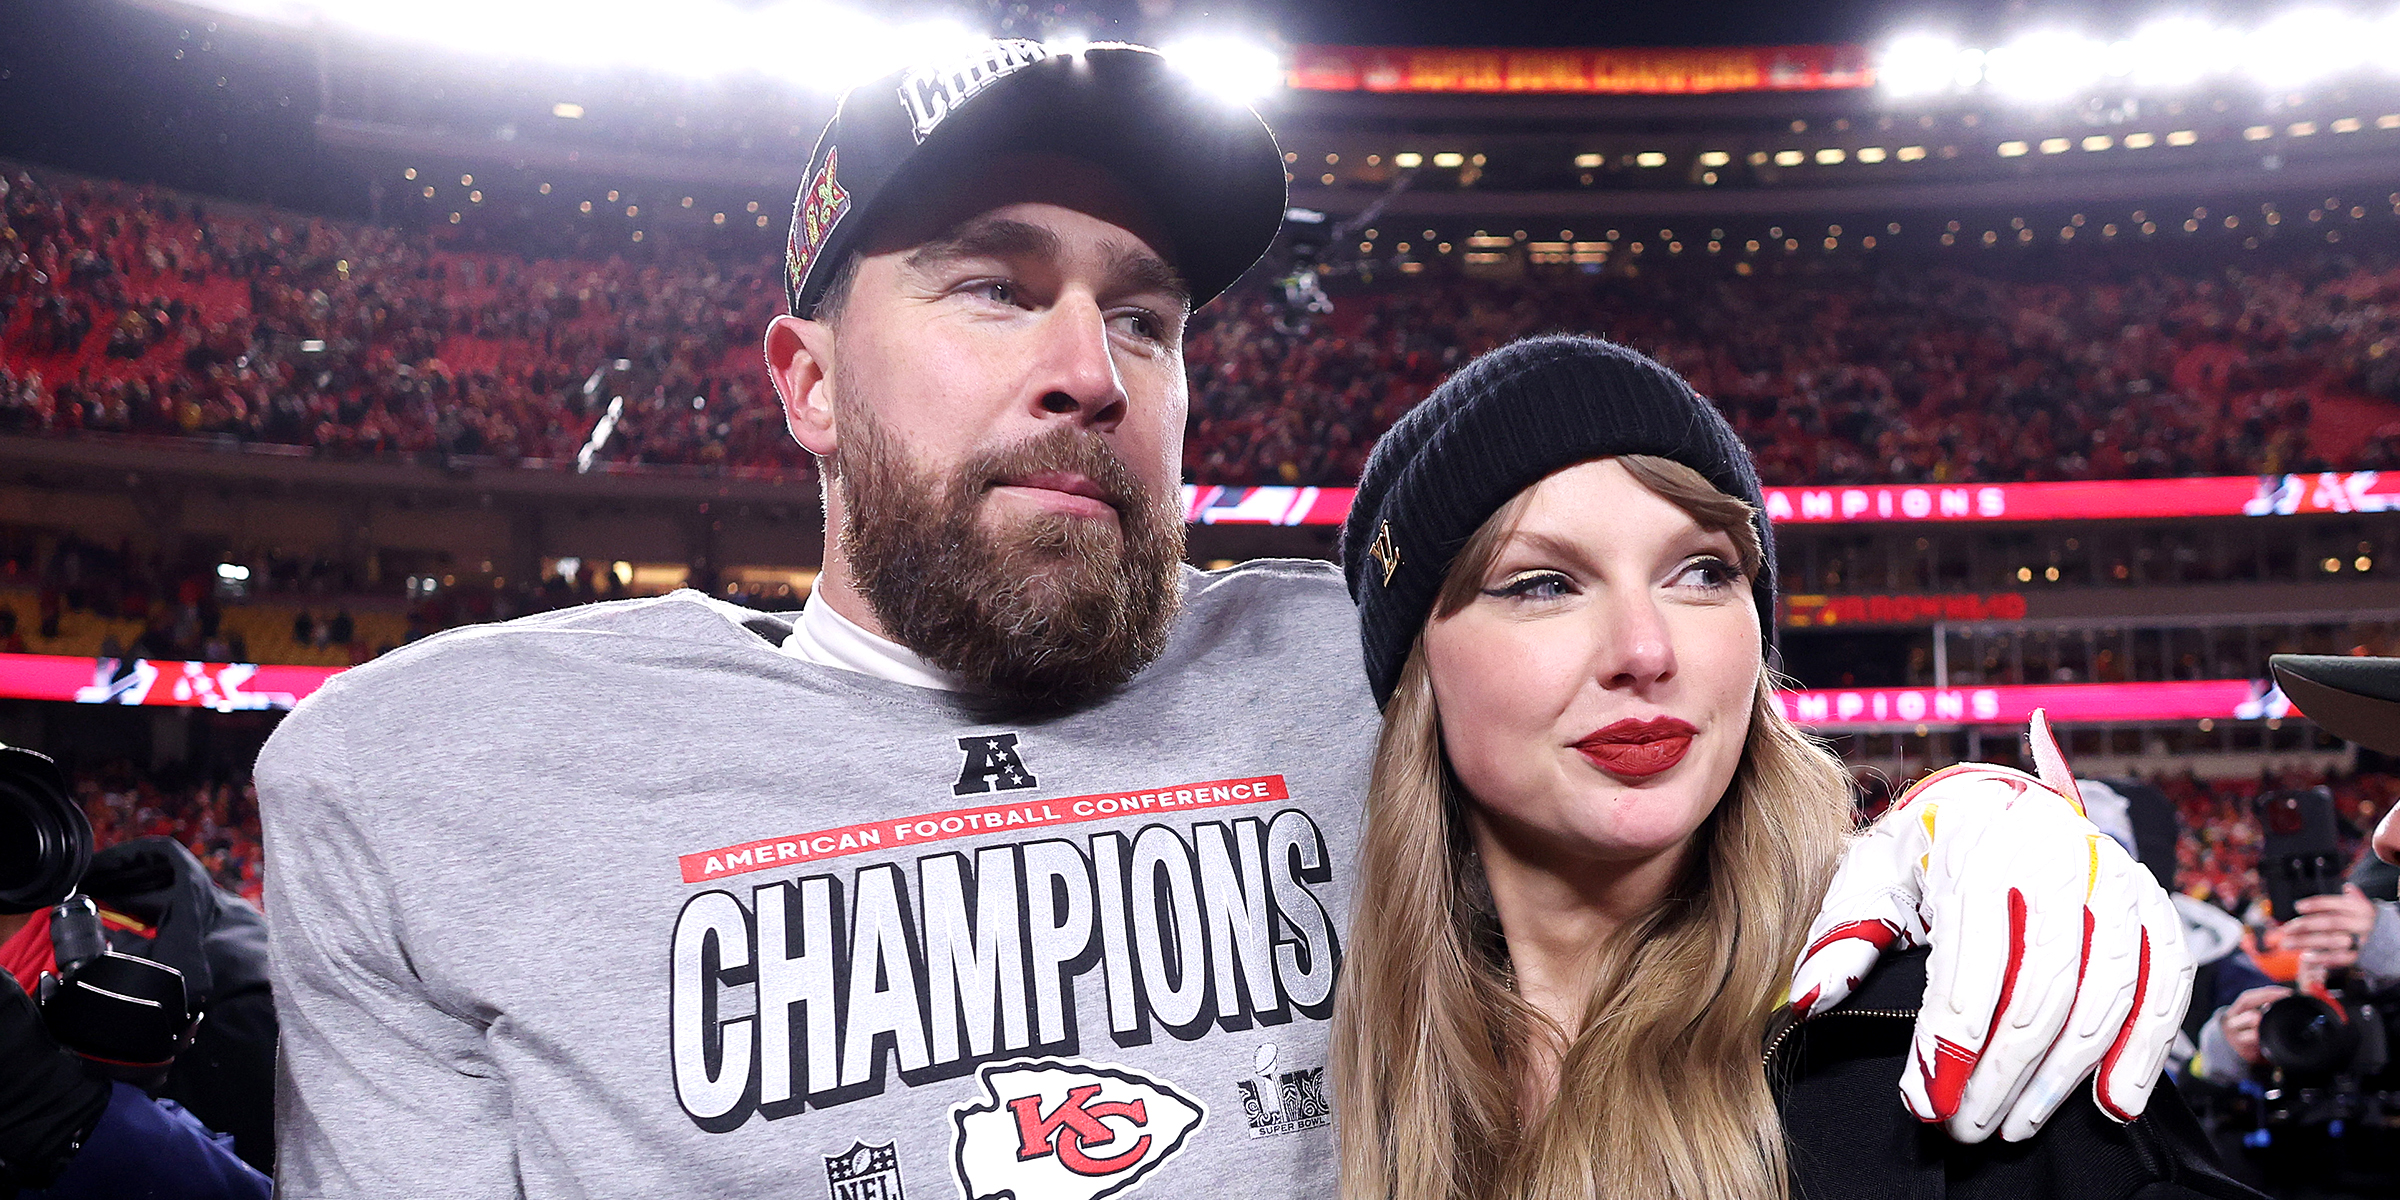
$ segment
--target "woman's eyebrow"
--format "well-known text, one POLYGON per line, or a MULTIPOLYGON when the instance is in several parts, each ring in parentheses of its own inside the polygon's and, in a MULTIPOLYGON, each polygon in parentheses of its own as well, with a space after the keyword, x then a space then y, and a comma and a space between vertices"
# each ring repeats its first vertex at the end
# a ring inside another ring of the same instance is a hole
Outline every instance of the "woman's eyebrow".
MULTIPOLYGON (((1537 530, 1519 529, 1510 535, 1506 549, 1533 553, 1537 556, 1595 566, 1592 546, 1583 539, 1537 530)), ((1734 542, 1730 534, 1693 525, 1688 529, 1675 531, 1668 540, 1674 543, 1713 540, 1734 542)), ((1738 553, 1738 543, 1731 547, 1738 553)))

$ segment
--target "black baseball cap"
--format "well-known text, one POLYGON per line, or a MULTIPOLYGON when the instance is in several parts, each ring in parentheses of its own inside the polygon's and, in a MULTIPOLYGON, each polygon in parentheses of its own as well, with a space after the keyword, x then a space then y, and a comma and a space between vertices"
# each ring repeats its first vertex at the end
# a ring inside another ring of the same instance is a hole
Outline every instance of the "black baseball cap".
POLYGON ((1273 135, 1249 106, 1211 96, 1150 48, 1100 43, 1069 52, 1026 40, 996 40, 951 59, 919 63, 854 88, 844 96, 818 141, 796 201, 787 247, 786 292, 790 312, 806 317, 881 210, 939 190, 945 178, 969 163, 1001 154, 1053 153, 1082 158, 1110 171, 1146 204, 1172 245, 1156 247, 1186 277, 1195 308, 1224 291, 1260 258, 1280 229, 1286 198, 1284 165, 1273 135))
POLYGON ((2310 720, 2331 734, 2386 755, 2400 754, 2400 658, 2353 656, 2277 654, 2270 657, 2269 666, 2282 693, 2310 720))

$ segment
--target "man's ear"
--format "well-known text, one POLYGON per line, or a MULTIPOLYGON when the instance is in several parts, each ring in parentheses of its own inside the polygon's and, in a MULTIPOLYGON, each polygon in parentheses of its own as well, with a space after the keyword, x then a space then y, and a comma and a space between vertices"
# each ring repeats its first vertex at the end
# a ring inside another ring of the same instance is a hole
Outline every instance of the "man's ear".
POLYGON ((782 314, 771 321, 765 336, 764 351, 770 375, 781 400, 789 431, 806 450, 821 458, 832 454, 836 446, 833 412, 832 356, 835 342, 831 326, 782 314))

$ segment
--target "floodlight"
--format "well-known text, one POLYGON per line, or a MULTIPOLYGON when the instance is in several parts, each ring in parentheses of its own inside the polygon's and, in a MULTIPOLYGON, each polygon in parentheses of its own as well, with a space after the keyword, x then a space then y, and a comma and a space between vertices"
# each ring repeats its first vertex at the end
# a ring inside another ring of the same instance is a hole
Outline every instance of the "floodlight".
POLYGON ((1947 39, 1929 35, 1912 35, 1894 39, 1876 61, 1876 80, 1887 92, 1902 96, 1932 94, 1958 86, 1972 86, 1973 78, 1961 79, 1961 57, 1964 51, 1947 39))
POLYGON ((2030 33, 1986 54, 1984 75, 1996 90, 2013 97, 2026 100, 2051 100, 2069 97, 2092 87, 2107 73, 2108 48, 2095 40, 2062 30, 2030 33))
POLYGON ((1212 94, 1240 103, 1251 103, 1283 87, 1286 72, 1278 53, 1259 43, 1225 35, 1198 35, 1175 41, 1161 48, 1170 63, 1212 94))
POLYGON ((2152 21, 2136 29, 2131 38, 2111 46, 2111 73, 2125 76, 2138 86, 2149 88, 2187 87, 2203 78, 2232 68, 2240 52, 2240 36, 2231 31, 2216 28, 2199 19, 2176 17, 2152 21))
POLYGON ((2369 25, 2340 12, 2322 8, 2293 10, 2268 20, 2247 39, 2244 66, 2259 83, 2275 89, 2302 85, 2358 67, 2364 58, 2369 25))

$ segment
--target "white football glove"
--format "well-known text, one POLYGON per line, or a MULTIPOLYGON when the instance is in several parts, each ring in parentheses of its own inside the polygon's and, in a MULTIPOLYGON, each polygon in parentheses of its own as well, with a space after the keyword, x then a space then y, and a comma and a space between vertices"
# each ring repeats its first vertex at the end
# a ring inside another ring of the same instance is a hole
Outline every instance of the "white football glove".
POLYGON ((1986 764, 1962 764, 1934 773, 1908 790, 1847 852, 1811 931, 1791 987, 1799 1015, 1825 1011, 1847 996, 1885 950, 1931 945, 1926 991, 1901 1089, 1905 1105, 1922 1121, 1941 1121, 1960 1142, 1980 1142, 1997 1130, 2007 1142, 2030 1138, 2089 1073, 2098 1107, 2118 1121, 2131 1121, 2145 1106, 2185 1011, 2196 966, 2183 945, 2180 919, 2154 877, 2086 818, 2071 775, 2043 713, 2035 712, 2029 735, 2039 776, 1986 764))

